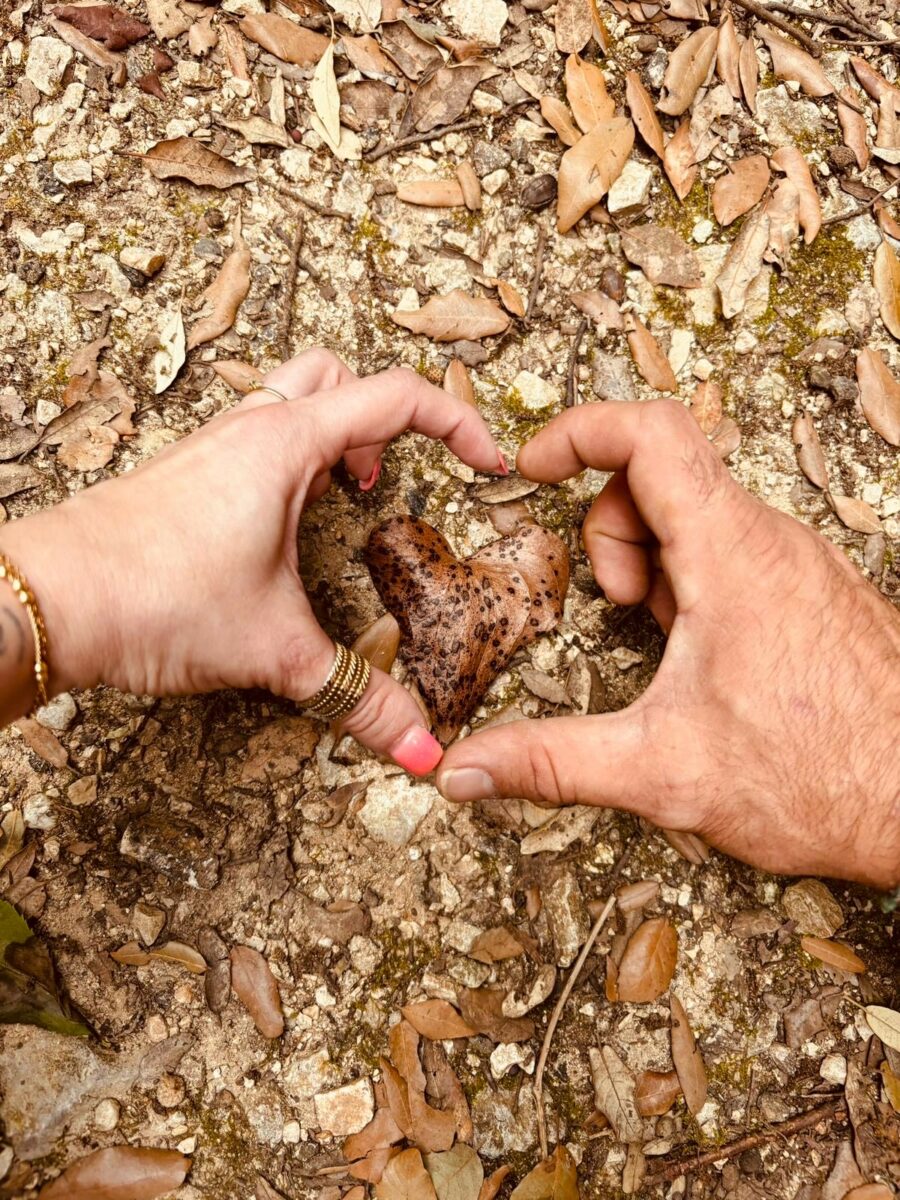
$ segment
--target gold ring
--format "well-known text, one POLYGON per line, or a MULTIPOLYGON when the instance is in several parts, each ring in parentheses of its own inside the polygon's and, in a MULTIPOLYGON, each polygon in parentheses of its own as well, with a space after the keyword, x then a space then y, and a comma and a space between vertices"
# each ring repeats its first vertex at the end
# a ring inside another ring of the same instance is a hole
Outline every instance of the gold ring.
POLYGON ((336 641, 334 662, 322 687, 312 696, 300 702, 306 712, 327 721, 336 721, 350 713, 360 701, 370 680, 371 668, 369 661, 336 641))
POLYGON ((252 388, 250 393, 258 391, 267 392, 273 395, 280 401, 287 402, 288 398, 286 396, 276 389, 267 385, 263 385, 259 384, 252 388))

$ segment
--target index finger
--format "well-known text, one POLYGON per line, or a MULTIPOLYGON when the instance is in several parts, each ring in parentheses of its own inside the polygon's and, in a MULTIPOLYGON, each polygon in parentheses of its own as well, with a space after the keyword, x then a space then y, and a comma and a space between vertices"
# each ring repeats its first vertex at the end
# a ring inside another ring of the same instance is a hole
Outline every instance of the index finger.
POLYGON ((478 471, 503 473, 506 469, 497 446, 484 420, 475 408, 432 385, 411 370, 395 368, 370 377, 353 381, 331 391, 320 392, 315 398, 290 403, 285 407, 302 412, 306 421, 312 415, 318 428, 325 465, 331 466, 349 451, 388 440, 410 430, 441 441, 461 460, 478 471))

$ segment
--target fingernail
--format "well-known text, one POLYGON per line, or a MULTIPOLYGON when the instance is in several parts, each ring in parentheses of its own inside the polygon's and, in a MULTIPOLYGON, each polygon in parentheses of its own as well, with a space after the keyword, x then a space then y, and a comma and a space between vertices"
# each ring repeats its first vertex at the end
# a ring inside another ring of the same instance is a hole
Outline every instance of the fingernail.
POLYGON ((389 752, 394 761, 412 774, 420 776, 429 774, 437 765, 443 754, 443 750, 439 742, 423 727, 412 727, 392 746, 389 752))
POLYGON ((365 481, 359 481, 359 489, 366 492, 372 489, 375 485, 380 475, 382 467, 382 461, 377 459, 369 479, 365 481))
POLYGON ((497 472, 503 476, 508 476, 510 472, 504 456, 501 451, 498 455, 498 461, 497 472))
POLYGON ((438 789, 449 800, 463 802, 496 797, 497 791, 496 786, 489 773, 477 768, 456 768, 442 773, 437 782, 438 789))

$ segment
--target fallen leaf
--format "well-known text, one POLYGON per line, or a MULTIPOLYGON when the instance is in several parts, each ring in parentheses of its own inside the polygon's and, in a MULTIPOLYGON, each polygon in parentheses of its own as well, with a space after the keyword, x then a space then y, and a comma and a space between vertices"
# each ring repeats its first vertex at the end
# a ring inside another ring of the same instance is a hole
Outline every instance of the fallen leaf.
POLYGON ((456 178, 442 178, 438 179, 422 179, 409 181, 398 185, 396 195, 398 200, 413 204, 432 207, 463 207, 465 202, 461 186, 456 178))
POLYGON ((900 241, 900 223, 893 216, 883 201, 879 200, 873 206, 873 210, 876 216, 879 226, 883 233, 895 240, 900 241))
POLYGON ((624 329, 624 321, 619 307, 614 300, 604 293, 596 289, 584 292, 575 292, 570 297, 572 302, 581 312, 590 317, 601 330, 614 329, 624 329))
POLYGON ((499 297, 504 308, 513 315, 521 318, 526 316, 526 307, 523 299, 515 287, 507 281, 500 279, 493 279, 491 284, 497 288, 499 297))
POLYGON ((462 339, 475 340, 504 332, 509 326, 510 318, 495 301, 481 297, 473 297, 459 289, 455 289, 445 295, 433 297, 421 308, 414 311, 397 310, 391 314, 393 321, 414 333, 423 334, 439 342, 450 342, 462 339))
POLYGON ((214 13, 210 11, 206 16, 194 22, 188 32, 188 46, 191 54, 197 57, 202 57, 215 47, 218 41, 218 32, 213 26, 212 21, 214 13))
POLYGON ((124 50, 150 33, 152 28, 111 4, 83 6, 68 5, 51 10, 53 16, 72 25, 85 35, 101 43, 110 51, 124 50))
POLYGON ((833 493, 828 493, 828 499, 840 521, 848 528, 857 532, 868 534, 880 532, 883 527, 874 509, 861 499, 833 493))
POLYGON ((622 250, 629 261, 638 265, 651 283, 684 288, 699 287, 703 281, 699 262, 694 252, 673 229, 655 224, 646 224, 632 227, 623 231, 621 237, 622 250))
POLYGON ((309 87, 308 93, 316 112, 333 144, 339 143, 341 135, 339 115, 340 111, 340 96, 337 85, 334 67, 334 42, 330 42, 316 65, 309 87))
POLYGON ((893 1200, 894 1193, 891 1188, 883 1184, 873 1183, 875 1184, 865 1184, 851 1189, 844 1194, 842 1200, 893 1200))
POLYGON ((472 94, 477 86, 492 70, 489 64, 481 60, 472 60, 461 64, 442 66, 422 82, 413 95, 401 128, 401 134, 414 131, 425 132, 456 121, 468 107, 472 94))
POLYGON ((106 336, 95 340, 76 351, 69 363, 68 372, 69 379, 61 397, 62 405, 68 409, 87 396, 98 376, 98 360, 102 351, 112 345, 112 341, 106 336))
POLYGON ((771 177, 768 162, 764 155, 753 155, 738 160, 731 165, 731 169, 716 180, 712 193, 713 211, 719 224, 726 226, 751 209, 763 197, 771 177))
POLYGON ((881 317, 886 327, 895 338, 900 339, 900 260, 885 239, 879 246, 875 255, 873 282, 879 298, 881 317))
POLYGON ((884 94, 880 102, 875 140, 875 156, 895 165, 900 159, 900 120, 897 115, 900 110, 900 101, 892 95, 884 94))
POLYGON ((220 122, 224 127, 240 134, 249 144, 258 145, 273 145, 285 148, 293 144, 283 126, 274 123, 260 116, 252 116, 245 119, 230 120, 221 118, 220 122))
POLYGON ((69 1165, 64 1172, 40 1191, 38 1200, 152 1200, 181 1186, 191 1165, 191 1159, 175 1150, 118 1145, 95 1151, 69 1165))
POLYGON ((862 171, 868 166, 871 156, 868 140, 868 129, 865 119, 859 111, 858 96, 848 88, 844 88, 839 94, 837 113, 842 132, 844 144, 853 151, 858 166, 862 171))
POLYGON ((389 1036, 390 1057, 395 1068, 409 1088, 424 1093, 425 1087, 425 1078, 418 1055, 419 1035, 408 1021, 402 1020, 391 1028, 389 1036))
POLYGON ((562 54, 575 54, 580 52, 592 36, 592 17, 588 0, 557 0, 555 8, 555 37, 557 49, 562 54))
POLYGON ((635 1099, 636 1084, 632 1074, 610 1046, 605 1045, 600 1048, 589 1047, 590 1066, 594 1092, 595 1106, 609 1121, 619 1141, 628 1143, 643 1141, 643 1124, 637 1109, 635 1099))
POLYGON ((739 69, 740 46, 731 12, 726 12, 720 21, 717 45, 716 63, 717 71, 723 83, 727 85, 734 99, 739 100, 742 92, 739 69))
POLYGON ((670 998, 672 1056, 678 1078, 689 1111, 694 1116, 702 1109, 707 1097, 707 1076, 701 1053, 698 1048, 686 1013, 679 999, 673 994, 670 998))
POLYGON ((708 89, 700 100, 694 105, 690 119, 690 139, 694 149, 693 163, 698 164, 706 160, 720 143, 721 137, 718 131, 718 125, 722 118, 733 116, 735 103, 727 86, 720 84, 708 89))
POLYGON ((414 1147, 402 1151, 391 1159, 386 1166, 380 1180, 374 1184, 374 1193, 378 1200, 438 1200, 430 1177, 425 1168, 420 1151, 414 1147))
POLYGON ((759 64, 755 44, 751 35, 742 41, 739 60, 739 72, 742 90, 746 104, 751 113, 755 115, 759 75, 759 64))
POLYGON ((891 83, 873 67, 866 59, 856 56, 850 56, 850 62, 859 81, 872 99, 879 103, 886 96, 893 96, 896 103, 900 104, 900 89, 891 83))
POLYGON ((0 500, 8 497, 39 486, 44 482, 47 476, 35 468, 19 463, 4 463, 0 468, 0 500))
POLYGON ((511 930, 502 926, 483 932, 477 936, 467 953, 469 957, 486 964, 491 964, 520 956, 525 952, 524 947, 511 930))
POLYGON ((244 38, 237 26, 226 22, 219 25, 219 45, 223 54, 226 71, 235 79, 250 83, 251 79, 247 58, 244 38))
POLYGON ((691 401, 691 411, 704 433, 708 435, 714 430, 721 420, 723 415, 722 404, 722 389, 714 380, 708 380, 698 383, 691 401))
POLYGON ((437 47, 418 34, 407 20, 399 19, 382 25, 380 32, 381 43, 384 50, 393 60, 404 75, 415 82, 443 66, 443 57, 437 47))
POLYGON ((233 247, 216 276, 199 298, 203 315, 192 328, 187 343, 187 349, 192 349, 219 336, 231 328, 236 318, 238 310, 249 292, 251 256, 241 233, 240 212, 233 227, 233 247))
POLYGON ((664 917, 644 921, 630 938, 619 966, 618 987, 620 1000, 624 1002, 649 1002, 658 998, 669 986, 676 966, 678 942, 676 931, 664 917))
MULTIPOLYGON (((661 831, 667 841, 676 852, 683 858, 694 865, 703 865, 709 858, 709 850, 705 843, 694 833, 663 828, 661 831)), ((709 435, 711 439, 727 418, 721 418, 709 435)))
POLYGON ((643 84, 637 71, 631 70, 626 73, 626 101, 635 125, 645 143, 661 158, 664 154, 666 138, 654 107, 652 99, 643 84))
POLYGON ((232 988, 249 1013, 259 1031, 264 1037, 272 1039, 280 1037, 284 1030, 284 1020, 277 983, 266 960, 260 952, 246 945, 239 945, 232 948, 230 954, 232 973, 232 988))
POLYGON ((660 1072, 645 1069, 637 1076, 635 1091, 635 1105, 640 1116, 645 1117, 662 1115, 669 1111, 682 1090, 676 1071, 660 1072))
POLYGON ((285 17, 270 13, 249 14, 241 20, 239 28, 245 36, 284 61, 303 67, 310 66, 320 61, 331 42, 326 36, 314 32, 285 17))
POLYGON ((800 222, 804 232, 804 239, 807 244, 812 243, 820 230, 822 222, 821 207, 806 158, 796 147, 790 145, 779 148, 771 157, 771 164, 779 170, 784 172, 798 190, 800 202, 800 222))
POLYGON ((814 97, 820 97, 832 94, 834 89, 824 72, 820 63, 804 50, 776 34, 763 25, 759 30, 760 36, 769 49, 773 62, 773 71, 777 77, 798 83, 805 94, 814 97))
POLYGON ((419 1034, 431 1040, 449 1040, 472 1036, 478 1031, 466 1022, 449 1002, 439 999, 431 999, 404 1006, 401 1010, 401 1014, 419 1034))
POLYGON ((450 51, 452 58, 458 62, 463 62, 471 58, 481 56, 485 48, 482 43, 471 39, 460 39, 438 34, 435 39, 438 45, 450 51))
POLYGON ((558 233, 567 233, 586 212, 600 201, 621 173, 633 147, 634 139, 634 126, 628 118, 615 118, 600 123, 563 154, 559 171, 558 216, 558 233))
POLYGON ((359 1132, 348 1137, 342 1145, 343 1153, 348 1162, 363 1158, 374 1149, 384 1149, 402 1140, 404 1135, 394 1120, 388 1108, 379 1108, 370 1122, 359 1132))
POLYGON ((750 285, 763 268, 763 255, 768 247, 770 224, 766 211, 759 211, 746 221, 731 246, 716 281, 720 296, 723 315, 727 318, 733 317, 743 310, 750 285))
POLYGON ((465 160, 456 165, 456 176, 463 194, 465 205, 471 211, 479 211, 482 207, 482 190, 480 180, 471 163, 465 160))
POLYGON ((479 1032, 484 1034, 496 1043, 516 1043, 529 1040, 534 1035, 534 1022, 528 1017, 509 1018, 502 1015, 502 1007, 505 994, 502 990, 487 988, 470 989, 462 988, 457 995, 463 1018, 467 1023, 479 1032))
POLYGON ((177 941, 169 941, 164 944, 149 951, 150 958, 178 964, 193 974, 204 974, 207 968, 206 962, 201 954, 190 946, 177 941))
POLYGON ((182 178, 198 185, 224 189, 255 178, 254 172, 238 166, 190 137, 183 136, 157 143, 141 157, 153 175, 159 179, 182 178))
POLYGON ((821 1200, 844 1200, 848 1191, 864 1182, 864 1178, 855 1159, 851 1141, 841 1141, 837 1147, 832 1167, 820 1190, 821 1200))
POLYGON ((586 61, 577 54, 572 54, 566 59, 565 72, 566 96, 576 122, 583 133, 588 133, 600 122, 613 118, 615 114, 615 101, 608 95, 605 77, 601 69, 594 64, 586 61))
POLYGON ((699 169, 694 160, 694 148, 690 135, 690 119, 685 119, 666 144, 663 156, 663 166, 670 183, 678 198, 683 201, 690 192, 699 173, 699 169))
POLYGON ((574 123, 572 115, 566 104, 555 96, 546 95, 540 98, 540 111, 542 116, 555 131, 564 145, 570 147, 574 146, 580 141, 582 136, 574 123))
MULTIPOLYGON (((885 1097, 895 1113, 900 1113, 900 1075, 895 1074, 885 1060, 880 1067, 880 1071, 882 1078, 882 1084, 885 1097)), ((890 1193, 883 1200, 891 1200, 890 1193)))
POLYGON ((795 418, 792 428, 792 439, 800 468, 809 481, 824 491, 829 487, 827 468, 820 440, 811 416, 807 413, 801 411, 795 418))
POLYGON ((512 1173, 512 1168, 507 1164, 496 1169, 489 1177, 485 1179, 478 1196, 478 1200, 494 1200, 508 1175, 512 1173))
POLYGON ((697 30, 681 41, 669 58, 662 85, 662 97, 657 105, 658 111, 673 116, 680 116, 689 108, 700 88, 706 80, 715 60, 718 38, 718 28, 707 27, 697 30))
POLYGON ((153 358, 154 384, 154 391, 158 396, 171 385, 184 363, 186 356, 186 348, 185 331, 180 306, 169 311, 159 334, 159 348, 153 358))
POLYGON ((484 1177, 484 1171, 478 1154, 469 1146, 463 1143, 459 1143, 451 1149, 441 1153, 429 1153, 424 1156, 424 1162, 431 1179, 438 1200, 478 1200, 484 1177))
POLYGON ((874 1035, 880 1039, 885 1045, 900 1052, 900 1012, 884 1006, 876 1005, 867 1005, 865 1009, 866 1020, 874 1035))
POLYGON ((254 366, 235 359, 220 359, 211 364, 215 373, 234 389, 245 394, 255 389, 264 377, 264 373, 254 366))
POLYGON ((68 764, 68 753, 52 731, 31 718, 21 718, 15 724, 28 748, 50 765, 59 770, 68 764))
POLYGON ((811 956, 818 959, 824 964, 849 973, 857 974, 866 973, 866 965, 854 952, 841 943, 832 940, 809 936, 803 936, 800 941, 801 949, 811 956))
POLYGON ((765 212, 769 221, 769 233, 768 244, 763 257, 765 261, 778 263, 783 267, 787 262, 793 245, 800 236, 800 198, 798 189, 790 179, 786 178, 781 180, 775 190, 766 203, 765 212))
MULTIPOLYGON (((6 868, 7 864, 22 851, 26 828, 22 814, 18 810, 14 809, 5 815, 0 823, 0 869, 6 868)), ((32 842, 30 847, 32 862, 36 854, 36 843, 32 842)))
POLYGON ((33 934, 26 921, 9 902, 0 899, 0 1024, 29 1024, 67 1036, 87 1036, 90 1031, 77 1017, 57 986, 55 970, 46 945, 33 934))
POLYGON ((327 0, 329 7, 333 9, 354 33, 372 33, 378 26, 381 20, 382 12, 382 0, 327 0))
POLYGON ((129 941, 110 953, 110 957, 115 961, 124 965, 139 966, 147 965, 150 960, 149 952, 134 941, 129 941))
POLYGON ((154 72, 147 72, 141 76, 135 81, 140 90, 147 94, 152 95, 161 100, 165 100, 166 93, 158 73, 154 72))
POLYGON ((622 1175, 622 1190, 624 1195, 628 1196, 637 1194, 641 1191, 647 1170, 646 1158, 640 1144, 632 1143, 627 1146, 625 1162, 622 1175))
POLYGON ((540 1163, 527 1174, 511 1193, 509 1200, 579 1200, 576 1164, 565 1145, 559 1144, 549 1158, 540 1163))
POLYGON ((423 1061, 427 1080, 426 1095, 444 1111, 450 1113, 455 1121, 457 1138, 462 1142, 471 1143, 474 1133, 474 1129, 467 1099, 458 1078, 450 1065, 447 1055, 440 1041, 426 1040, 423 1049, 423 1061))
POLYGON ((568 585, 568 554, 557 536, 535 525, 486 546, 464 561, 456 560, 442 536, 424 522, 408 517, 396 517, 375 528, 370 536, 365 556, 372 578, 386 608, 397 618, 404 636, 402 653, 435 719, 435 732, 440 741, 448 741, 465 721, 497 673, 504 668, 518 648, 558 623, 568 585))
POLYGON ((649 385, 656 390, 666 392, 677 392, 677 380, 665 354, 656 339, 637 317, 629 313, 625 320, 628 344, 637 370, 649 385))

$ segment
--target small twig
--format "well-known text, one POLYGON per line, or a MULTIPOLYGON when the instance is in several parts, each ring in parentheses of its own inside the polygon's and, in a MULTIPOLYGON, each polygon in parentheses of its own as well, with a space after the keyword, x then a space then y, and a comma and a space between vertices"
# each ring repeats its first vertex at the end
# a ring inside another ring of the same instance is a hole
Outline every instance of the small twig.
POLYGON ((697 1170, 712 1163, 736 1157, 745 1151, 779 1138, 800 1132, 834 1116, 845 1104, 844 1096, 840 1095, 803 1114, 745 1136, 727 1145, 684 1159, 668 1162, 661 1160, 647 1171, 647 1178, 670 1181, 689 1170, 697 1170))
POLYGON ((823 220, 823 226, 835 224, 864 214, 869 211, 874 204, 889 191, 898 186, 899 181, 895 180, 880 190, 868 200, 862 203, 860 207, 836 215, 823 220))
MULTIPOLYGON (((842 17, 833 13, 825 13, 777 0, 769 0, 769 8, 773 11, 782 13, 799 18, 820 22, 829 27, 837 27, 847 29, 855 33, 861 33, 877 37, 877 33, 867 28, 853 17, 846 16, 842 17)), ((886 39, 877 39, 881 42, 886 39)))
MULTIPOLYGON (((300 216, 290 247, 290 253, 283 286, 278 329, 274 343, 283 362, 290 358, 290 341, 297 276, 300 268, 300 255, 305 229, 303 218, 300 216)), ((303 269, 308 269, 305 263, 303 269)))
POLYGON ((535 266, 525 314, 525 323, 529 324, 532 319, 541 283, 547 237, 545 229, 542 225, 539 230, 535 256, 535 266))
MULTIPOLYGON (((616 895, 612 892, 592 927, 552 1012, 544 1037, 534 1076, 533 1091, 542 1159, 546 1159, 549 1153, 546 1126, 546 1118, 543 1105, 543 1077, 552 1039, 564 1008, 588 956, 616 903, 616 895)), ((635 848, 635 840, 631 839, 607 876, 607 886, 611 886, 624 868, 635 848)))
POLYGON ((848 0, 835 0, 838 6, 852 19, 856 22, 861 31, 874 38, 880 38, 879 31, 861 19, 853 9, 848 0))
POLYGON ((756 0, 733 0, 737 5, 764 21, 787 33, 801 43, 813 57, 817 58, 821 57, 821 49, 815 40, 795 25, 778 15, 756 0))
POLYGON ((322 216, 336 218, 346 221, 352 220, 351 215, 321 204, 284 184, 275 184, 275 190, 280 194, 300 202, 311 210, 322 216))
POLYGON ((459 132, 479 127, 488 119, 501 120, 518 108, 528 104, 536 103, 533 98, 527 97, 506 106, 501 112, 464 120, 428 131, 413 134, 386 145, 377 147, 364 155, 366 161, 373 162, 390 153, 429 141, 436 140, 452 132, 459 132))
POLYGON ((578 394, 576 378, 578 356, 581 342, 588 326, 589 321, 587 317, 583 317, 577 330, 571 351, 568 366, 565 404, 567 408, 575 406, 578 401, 578 394))

